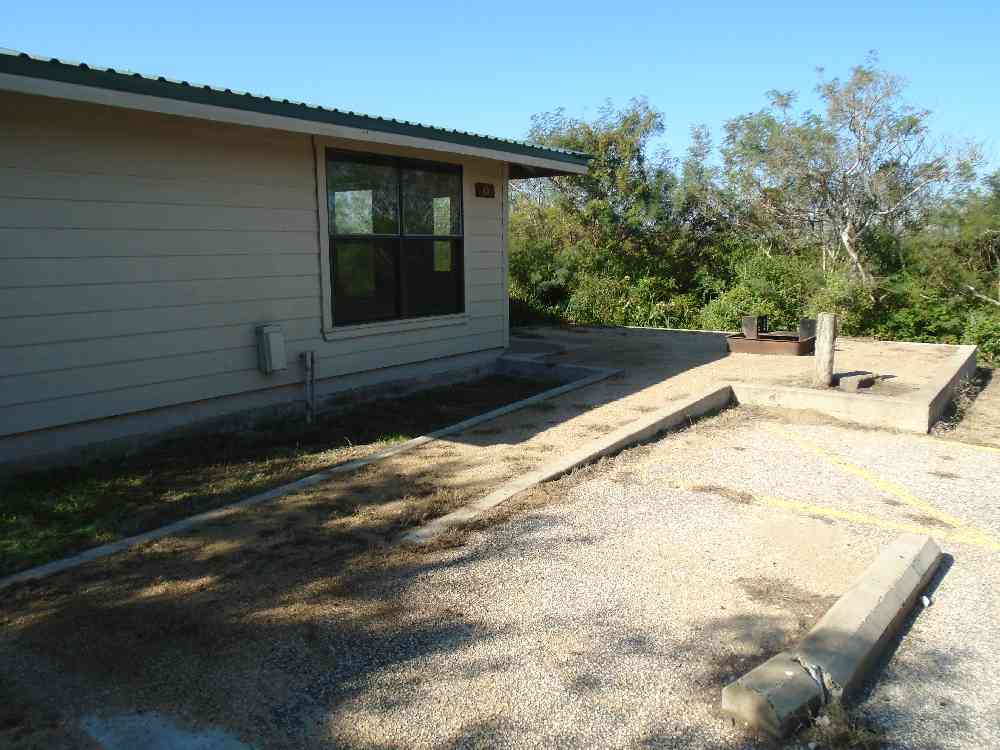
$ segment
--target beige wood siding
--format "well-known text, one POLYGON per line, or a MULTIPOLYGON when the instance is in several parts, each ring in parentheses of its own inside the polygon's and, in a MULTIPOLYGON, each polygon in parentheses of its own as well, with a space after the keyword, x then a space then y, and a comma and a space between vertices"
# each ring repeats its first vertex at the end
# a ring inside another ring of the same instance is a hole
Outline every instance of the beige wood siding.
MULTIPOLYGON (((456 156, 465 173, 466 315, 449 325, 342 338, 323 335, 323 305, 314 144, 308 136, 7 93, 0 95, 0 332, 0 436, 296 384, 302 380, 298 354, 315 350, 319 378, 326 379, 502 347, 506 345, 503 226, 500 200, 475 199, 473 183, 487 180, 503 191, 504 163, 456 156), (269 377, 256 371, 255 325, 280 322, 288 342, 289 370, 269 377)), ((345 147, 441 159, 441 155, 339 141, 345 147)))

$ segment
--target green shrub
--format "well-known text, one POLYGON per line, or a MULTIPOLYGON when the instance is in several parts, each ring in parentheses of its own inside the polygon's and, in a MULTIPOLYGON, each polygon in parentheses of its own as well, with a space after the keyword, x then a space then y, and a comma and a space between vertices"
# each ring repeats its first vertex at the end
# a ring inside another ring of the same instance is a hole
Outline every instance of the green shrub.
POLYGON ((829 273, 824 280, 824 285, 818 288, 809 298, 805 307, 806 317, 815 318, 818 313, 829 312, 838 315, 839 331, 845 335, 859 335, 867 333, 870 327, 874 308, 874 303, 869 292, 856 281, 843 273, 829 273))
POLYGON ((519 297, 512 287, 509 302, 509 308, 510 316, 509 321, 511 326, 519 326, 543 324, 553 324, 562 322, 564 318, 559 308, 546 306, 532 300, 519 297))
POLYGON ((981 363, 995 367, 1000 365, 1000 313, 989 311, 973 311, 970 315, 962 336, 962 343, 978 345, 981 363))
POLYGON ((805 259, 781 255, 770 256, 759 253, 737 258, 733 268, 735 284, 702 308, 699 320, 701 327, 716 330, 739 330, 742 315, 768 315, 771 330, 794 330, 807 310, 807 302, 823 284, 822 275, 805 259))
POLYGON ((871 325, 871 331, 877 338, 925 342, 959 343, 966 325, 965 301, 937 287, 927 284, 923 278, 912 276, 901 276, 892 280, 882 292, 878 315, 871 325))
POLYGON ((708 303, 701 311, 699 317, 700 327, 709 330, 738 331, 740 327, 741 317, 745 315, 768 315, 771 327, 778 327, 783 312, 775 300, 757 293, 748 284, 739 283, 708 303))
POLYGON ((698 300, 693 295, 676 293, 670 280, 660 277, 643 277, 634 282, 627 276, 621 277, 581 275, 563 310, 564 319, 568 322, 583 325, 635 326, 656 327, 689 327, 697 321, 698 300))

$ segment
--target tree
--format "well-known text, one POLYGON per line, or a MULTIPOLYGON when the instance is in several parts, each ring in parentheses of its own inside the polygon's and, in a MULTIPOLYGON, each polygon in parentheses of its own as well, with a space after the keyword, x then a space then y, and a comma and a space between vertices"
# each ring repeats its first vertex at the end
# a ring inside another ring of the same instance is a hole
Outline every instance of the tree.
POLYGON ((673 163, 664 151, 655 151, 652 142, 664 129, 662 115, 639 97, 620 110, 607 103, 593 120, 570 118, 561 110, 535 116, 529 138, 545 145, 591 153, 593 157, 587 175, 558 177, 515 189, 510 224, 511 299, 545 317, 561 316, 574 322, 646 325, 690 325, 700 300, 689 292, 711 237, 693 232, 678 213, 679 187, 673 163))
POLYGON ((685 157, 680 165, 680 176, 675 192, 674 204, 677 219, 690 229, 702 235, 718 231, 725 226, 728 215, 726 199, 718 183, 719 170, 712 162, 713 144, 710 132, 705 125, 695 125, 690 132, 691 140, 685 157))
POLYGON ((1000 169, 987 176, 984 181, 986 192, 974 192, 963 201, 958 242, 958 254, 961 258, 963 267, 968 275, 964 282, 965 291, 979 300, 1000 308, 1000 169))
POLYGON ((1000 308, 1000 170, 984 178, 984 190, 974 190, 944 203, 921 233, 913 236, 907 247, 921 266, 918 271, 927 282, 952 293, 967 295, 978 301, 1000 308))
POLYGON ((542 190, 553 199, 552 203, 578 225, 593 247, 613 251, 616 257, 642 259, 656 244, 656 233, 669 223, 665 221, 671 211, 670 197, 675 179, 665 155, 648 156, 649 141, 662 133, 664 128, 662 115, 650 106, 646 100, 638 98, 619 111, 607 102, 593 122, 568 117, 562 109, 533 117, 528 140, 549 146, 585 152, 593 155, 588 174, 583 176, 553 178, 542 190))
POLYGON ((793 111, 795 92, 769 92, 771 106, 759 112, 738 117, 728 122, 723 152, 726 174, 736 193, 742 195, 748 220, 775 228, 794 239, 819 242, 824 267, 839 260, 845 254, 861 282, 870 289, 874 281, 869 258, 865 257, 864 239, 871 233, 887 230, 893 234, 920 222, 943 190, 966 183, 974 178, 975 152, 957 155, 932 143, 927 130, 928 111, 913 108, 902 101, 903 80, 880 69, 874 55, 864 64, 853 68, 848 79, 821 80, 816 90, 825 107, 822 115, 807 111, 797 115, 793 111))

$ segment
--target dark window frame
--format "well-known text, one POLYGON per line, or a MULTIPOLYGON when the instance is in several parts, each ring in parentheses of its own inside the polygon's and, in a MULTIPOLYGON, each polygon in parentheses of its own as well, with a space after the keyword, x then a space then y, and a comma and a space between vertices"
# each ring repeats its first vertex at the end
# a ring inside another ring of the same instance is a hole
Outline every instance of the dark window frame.
MULTIPOLYGON (((327 216, 329 244, 331 295, 331 315, 334 327, 341 327, 465 314, 466 310, 466 280, 464 230, 464 173, 462 164, 389 156, 373 153, 327 148, 325 152, 326 171, 329 175, 329 164, 338 159, 357 164, 372 164, 395 167, 397 197, 396 206, 397 233, 337 234, 333 214, 327 216), (345 319, 338 319, 337 299, 338 275, 337 242, 359 241, 394 242, 395 315, 387 316, 345 319), (454 311, 409 314, 405 311, 408 304, 406 269, 404 254, 406 241, 446 241, 451 242, 453 270, 457 307, 454 311), (406 169, 452 174, 458 176, 458 232, 451 234, 419 234, 406 232, 406 223, 403 174, 406 169)), ((326 190, 326 199, 329 205, 330 189, 328 176, 326 190)))

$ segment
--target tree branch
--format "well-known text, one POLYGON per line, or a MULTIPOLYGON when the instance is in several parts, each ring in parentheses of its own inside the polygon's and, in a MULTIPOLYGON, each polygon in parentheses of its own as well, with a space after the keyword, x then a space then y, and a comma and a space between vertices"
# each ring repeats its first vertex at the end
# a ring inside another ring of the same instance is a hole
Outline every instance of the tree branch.
POLYGON ((965 286, 971 295, 978 299, 992 304, 996 306, 1000 307, 1000 300, 997 300, 981 293, 972 286, 967 284, 965 286))
POLYGON ((900 210, 906 203, 912 197, 925 188, 932 184, 940 178, 936 177, 932 177, 927 179, 914 188, 902 198, 893 206, 887 209, 880 211, 873 212, 871 216, 881 216, 890 215, 900 210))

